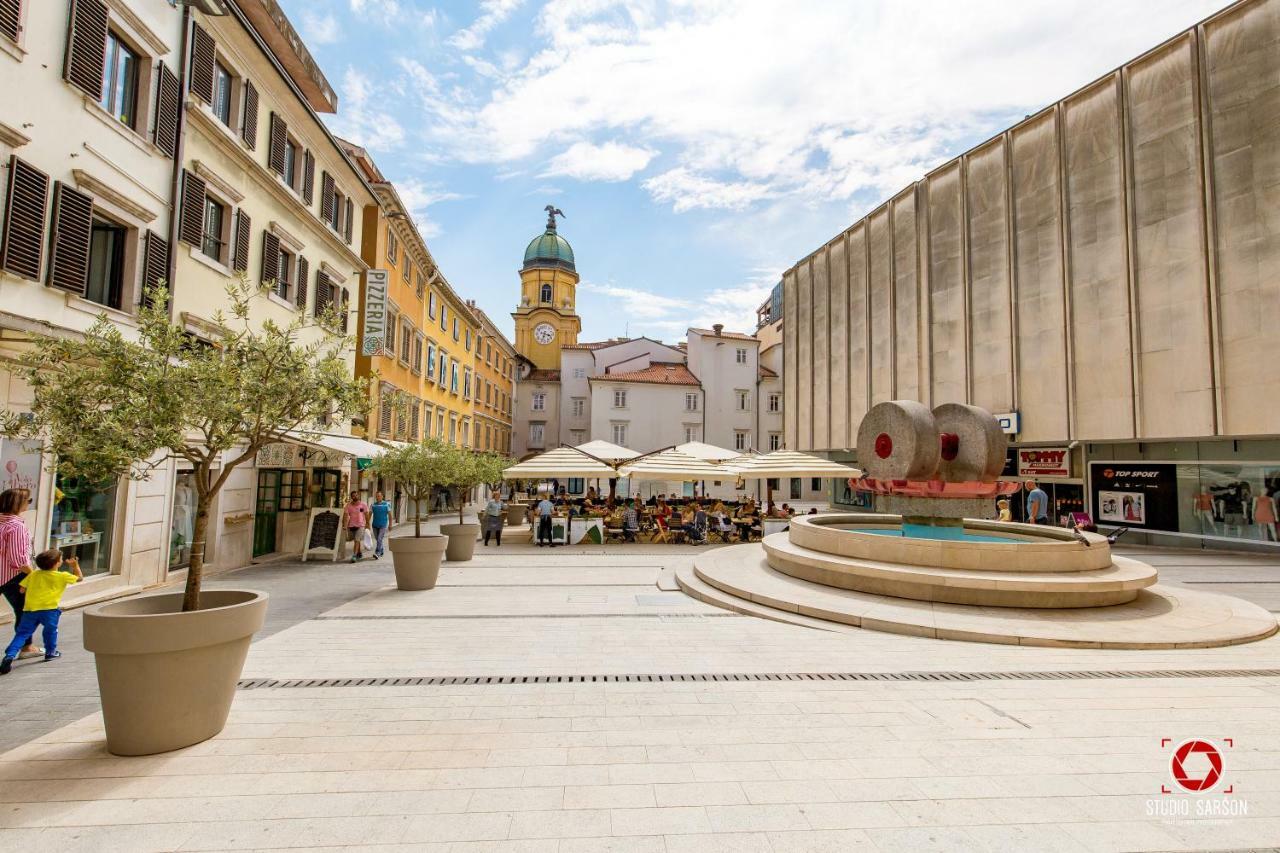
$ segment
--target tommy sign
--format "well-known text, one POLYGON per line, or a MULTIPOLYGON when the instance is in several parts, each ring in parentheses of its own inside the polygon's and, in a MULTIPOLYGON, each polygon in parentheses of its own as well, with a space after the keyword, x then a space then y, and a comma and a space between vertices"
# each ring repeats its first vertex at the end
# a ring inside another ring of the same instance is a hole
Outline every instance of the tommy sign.
POLYGON ((1070 477, 1070 465, 1067 447, 1046 447, 1044 448, 1021 448, 1017 449, 1018 459, 1018 476, 1023 477, 1070 477))
POLYGON ((384 270, 371 270, 366 272, 366 287, 361 354, 365 356, 375 355, 383 349, 388 332, 387 321, 388 272, 384 270))

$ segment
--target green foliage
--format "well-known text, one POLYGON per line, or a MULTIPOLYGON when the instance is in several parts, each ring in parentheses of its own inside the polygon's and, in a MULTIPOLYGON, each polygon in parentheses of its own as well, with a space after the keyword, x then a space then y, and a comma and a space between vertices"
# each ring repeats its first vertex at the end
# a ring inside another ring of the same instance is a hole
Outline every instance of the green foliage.
POLYGON ((169 320, 165 286, 153 288, 139 311, 136 335, 100 316, 82 338, 37 337, 17 371, 33 389, 32 418, 25 421, 12 412, 0 418, 0 431, 9 436, 42 438, 63 472, 96 480, 118 477, 144 478, 174 455, 192 464, 197 495, 197 525, 184 609, 197 608, 208 507, 235 467, 254 459, 260 449, 293 431, 305 434, 332 418, 342 422, 366 411, 366 382, 354 379, 349 362, 350 341, 340 332, 338 317, 309 318, 301 311, 289 325, 250 321, 253 302, 266 294, 243 277, 227 286, 227 306, 198 337, 169 320))
POLYGON ((372 472, 395 481, 419 510, 415 515, 415 537, 421 537, 421 525, 422 509, 429 500, 433 487, 448 484, 455 461, 450 453, 451 446, 436 438, 427 438, 421 443, 406 444, 387 449, 384 454, 374 459, 370 468, 372 472))

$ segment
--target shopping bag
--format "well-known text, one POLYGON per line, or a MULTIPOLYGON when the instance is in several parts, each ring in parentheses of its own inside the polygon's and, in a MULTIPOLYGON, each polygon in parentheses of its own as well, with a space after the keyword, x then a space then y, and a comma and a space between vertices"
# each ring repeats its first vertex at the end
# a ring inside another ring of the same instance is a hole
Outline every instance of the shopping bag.
POLYGON ((374 549, 375 545, 373 536, 369 528, 365 528, 362 533, 361 543, 364 551, 371 551, 374 549))

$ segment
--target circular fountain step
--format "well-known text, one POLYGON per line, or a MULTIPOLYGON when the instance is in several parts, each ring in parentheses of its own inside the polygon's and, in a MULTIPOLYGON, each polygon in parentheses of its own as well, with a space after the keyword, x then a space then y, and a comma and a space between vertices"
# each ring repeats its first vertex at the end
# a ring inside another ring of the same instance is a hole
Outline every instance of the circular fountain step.
POLYGON ((970 605, 1029 608, 1073 608, 1107 606, 1132 601, 1140 590, 1156 583, 1157 571, 1144 563, 1116 557, 1108 568, 1074 572, 1014 572, 947 569, 853 558, 803 547, 792 542, 796 531, 781 533, 764 538, 763 546, 769 565, 779 572, 810 582, 854 591, 926 601, 970 605))
POLYGON ((700 594, 677 571, 677 580, 689 594, 715 605, 802 624, 815 619, 873 630, 943 639, 1036 646, 1141 649, 1196 648, 1232 645, 1265 638, 1277 631, 1276 617, 1262 608, 1240 599, 1163 584, 1147 587, 1130 603, 1100 608, 1046 609, 972 606, 914 600, 857 592, 816 584, 775 571, 768 564, 760 544, 723 547, 698 554, 693 564, 696 578, 716 590, 716 595, 700 594))

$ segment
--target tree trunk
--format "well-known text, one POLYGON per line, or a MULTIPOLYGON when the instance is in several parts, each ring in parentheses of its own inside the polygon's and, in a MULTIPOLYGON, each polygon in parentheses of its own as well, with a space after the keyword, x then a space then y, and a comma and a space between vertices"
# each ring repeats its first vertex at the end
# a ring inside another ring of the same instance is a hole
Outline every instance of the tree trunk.
POLYGON ((183 612, 198 611, 209 517, 209 508, 210 496, 197 493, 197 509, 194 523, 190 562, 187 575, 182 608, 183 612))

